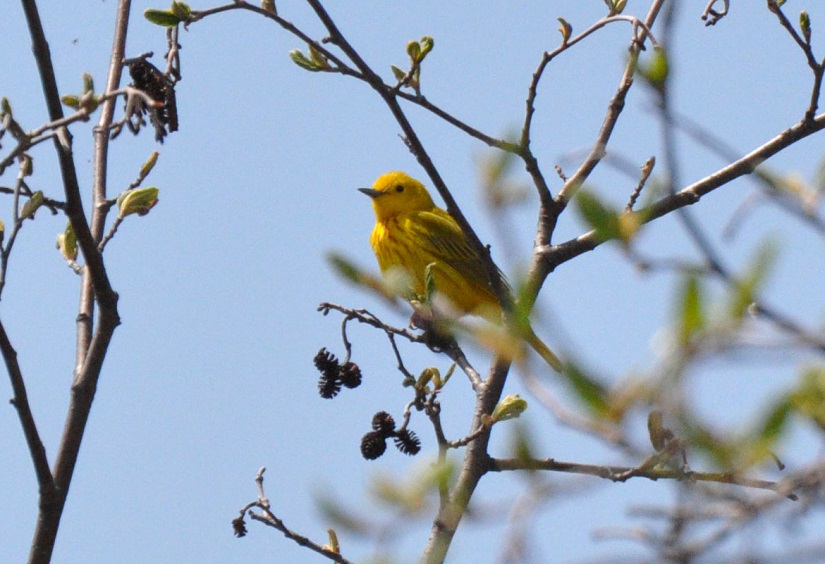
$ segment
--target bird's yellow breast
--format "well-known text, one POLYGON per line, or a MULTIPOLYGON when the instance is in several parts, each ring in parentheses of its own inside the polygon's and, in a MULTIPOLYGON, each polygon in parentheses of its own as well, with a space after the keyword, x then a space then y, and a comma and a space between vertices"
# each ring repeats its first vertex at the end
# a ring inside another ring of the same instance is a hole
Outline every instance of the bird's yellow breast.
POLYGON ((425 295, 425 272, 429 265, 435 284, 436 291, 447 298, 459 310, 465 313, 483 313, 486 318, 493 309, 493 315, 500 315, 500 306, 482 274, 480 279, 476 262, 462 264, 443 252, 451 246, 423 240, 420 227, 416 228, 416 213, 396 215, 376 223, 371 235, 370 242, 378 261, 381 272, 394 291, 407 298, 425 295))

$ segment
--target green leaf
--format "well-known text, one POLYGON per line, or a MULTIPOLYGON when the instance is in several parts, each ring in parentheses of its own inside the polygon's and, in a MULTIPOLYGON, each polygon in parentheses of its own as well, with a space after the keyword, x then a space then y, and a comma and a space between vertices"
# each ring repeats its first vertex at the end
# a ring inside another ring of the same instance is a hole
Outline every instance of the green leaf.
POLYGON ((693 336, 704 328, 706 320, 703 304, 703 292, 698 277, 691 275, 685 279, 681 293, 681 297, 679 327, 679 340, 682 345, 687 345, 693 336))
POLYGON ((181 23, 181 19, 171 11, 167 10, 148 9, 144 11, 144 16, 149 22, 162 27, 173 27, 181 23))
POLYGON ((13 115, 11 106, 9 100, 5 96, 0 99, 0 117, 4 117, 7 115, 13 115))

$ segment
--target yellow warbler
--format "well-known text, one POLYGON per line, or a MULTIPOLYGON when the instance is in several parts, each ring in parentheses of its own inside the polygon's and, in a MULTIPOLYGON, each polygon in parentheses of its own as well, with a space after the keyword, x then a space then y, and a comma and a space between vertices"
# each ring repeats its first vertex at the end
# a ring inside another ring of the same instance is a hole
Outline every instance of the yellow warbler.
MULTIPOLYGON (((371 188, 361 188, 360 191, 371 197, 376 217, 376 224, 371 235, 370 242, 383 275, 392 281, 400 271, 409 287, 409 294, 421 296, 425 294, 425 273, 429 267, 437 292, 447 298, 461 313, 479 315, 495 323, 502 323, 502 308, 490 284, 481 259, 468 242, 460 227, 449 213, 436 206, 423 184, 402 172, 394 171, 380 176, 371 188)), ((528 325, 525 339, 553 369, 561 371, 562 365, 559 359, 535 334, 528 325)))

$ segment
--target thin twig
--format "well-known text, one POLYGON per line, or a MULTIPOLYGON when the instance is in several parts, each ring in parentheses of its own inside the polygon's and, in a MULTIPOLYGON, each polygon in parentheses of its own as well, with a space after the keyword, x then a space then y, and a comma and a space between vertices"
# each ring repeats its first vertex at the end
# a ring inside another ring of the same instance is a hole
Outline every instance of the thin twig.
MULTIPOLYGON (((327 547, 316 543, 308 538, 293 531, 286 526, 283 521, 271 511, 271 504, 264 491, 263 477, 266 467, 261 467, 256 476, 256 482, 258 490, 258 499, 247 504, 240 510, 242 526, 242 519, 245 514, 252 519, 263 523, 281 532, 286 538, 291 540, 300 546, 307 548, 328 559, 340 564, 352 564, 351 561, 327 547), (254 507, 260 509, 261 513, 253 511, 254 507)), ((237 530, 239 525, 233 522, 237 530)))

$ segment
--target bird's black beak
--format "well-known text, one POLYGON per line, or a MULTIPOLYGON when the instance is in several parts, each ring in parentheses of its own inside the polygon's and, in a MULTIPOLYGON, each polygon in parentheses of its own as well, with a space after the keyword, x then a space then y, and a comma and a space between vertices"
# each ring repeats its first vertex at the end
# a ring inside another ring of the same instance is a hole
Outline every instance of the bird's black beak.
POLYGON ((371 198, 374 199, 385 194, 383 192, 369 188, 358 188, 358 192, 359 191, 365 194, 371 198))

